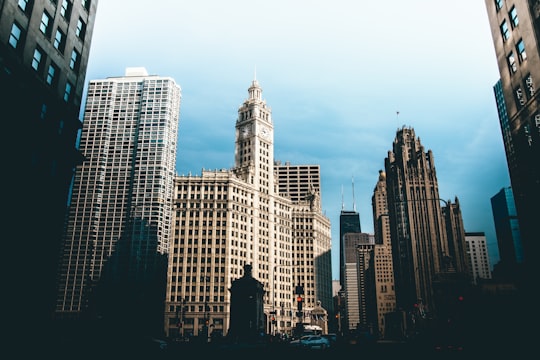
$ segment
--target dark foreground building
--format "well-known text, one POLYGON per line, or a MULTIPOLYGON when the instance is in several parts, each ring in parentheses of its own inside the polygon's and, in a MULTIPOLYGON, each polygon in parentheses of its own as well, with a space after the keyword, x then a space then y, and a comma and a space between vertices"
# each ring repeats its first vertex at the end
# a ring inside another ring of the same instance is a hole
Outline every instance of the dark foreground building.
POLYGON ((59 1, 41 0, 1 0, 0 5, 0 118, 3 124, 4 168, 4 227, 4 253, 9 260, 4 262, 6 279, 4 293, 10 294, 5 308, 9 310, 8 318, 11 332, 20 337, 32 334, 35 339, 48 334, 47 325, 54 307, 55 279, 59 254, 59 245, 70 186, 75 166, 83 161, 83 157, 75 146, 81 125, 79 114, 98 0, 59 1), (35 335, 38 326, 40 336, 35 335))

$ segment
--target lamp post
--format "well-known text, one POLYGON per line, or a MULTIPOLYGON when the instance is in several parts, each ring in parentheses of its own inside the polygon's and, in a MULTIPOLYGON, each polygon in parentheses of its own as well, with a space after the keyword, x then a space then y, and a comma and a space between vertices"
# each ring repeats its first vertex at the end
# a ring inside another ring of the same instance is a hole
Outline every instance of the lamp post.
MULTIPOLYGON (((276 330, 280 331, 279 330, 279 323, 277 315, 276 306, 275 308, 276 294, 275 283, 276 271, 281 268, 290 268, 290 265, 276 265, 273 267, 272 282, 272 308, 270 312, 272 335, 276 336, 276 330)), ((280 308, 283 308, 282 304, 280 308)))

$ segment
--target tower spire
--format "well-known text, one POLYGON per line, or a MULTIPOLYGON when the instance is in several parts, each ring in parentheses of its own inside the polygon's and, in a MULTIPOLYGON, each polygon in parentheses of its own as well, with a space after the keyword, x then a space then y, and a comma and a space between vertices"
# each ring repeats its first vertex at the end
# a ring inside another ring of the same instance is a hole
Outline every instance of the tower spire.
POLYGON ((356 211, 355 197, 354 194, 354 177, 352 177, 352 187, 353 203, 353 211, 357 212, 356 211))
POLYGON ((341 208, 342 212, 344 209, 344 199, 343 190, 343 186, 342 184, 341 189, 342 204, 341 208))

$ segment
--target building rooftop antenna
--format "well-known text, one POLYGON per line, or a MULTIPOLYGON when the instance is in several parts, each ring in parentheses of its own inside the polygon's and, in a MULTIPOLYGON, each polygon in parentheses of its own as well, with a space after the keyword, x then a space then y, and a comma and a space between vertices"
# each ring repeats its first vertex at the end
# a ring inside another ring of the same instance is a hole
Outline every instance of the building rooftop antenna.
POLYGON ((343 186, 342 184, 341 189, 342 204, 341 208, 342 212, 344 209, 344 201, 343 190, 343 186))
POLYGON ((354 192, 354 177, 352 177, 352 187, 353 203, 353 211, 357 212, 356 211, 355 197, 354 192))

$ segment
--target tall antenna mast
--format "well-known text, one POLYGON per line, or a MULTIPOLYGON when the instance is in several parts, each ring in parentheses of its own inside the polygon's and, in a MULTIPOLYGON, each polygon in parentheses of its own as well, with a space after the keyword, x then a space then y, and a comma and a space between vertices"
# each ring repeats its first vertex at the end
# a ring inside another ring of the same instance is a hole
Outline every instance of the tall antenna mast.
POLYGON ((344 210, 344 206, 343 191, 343 186, 342 184, 341 189, 342 205, 341 209, 342 211, 344 210))
POLYGON ((357 212, 356 211, 355 197, 354 192, 354 177, 352 177, 352 187, 353 203, 353 211, 357 212))

